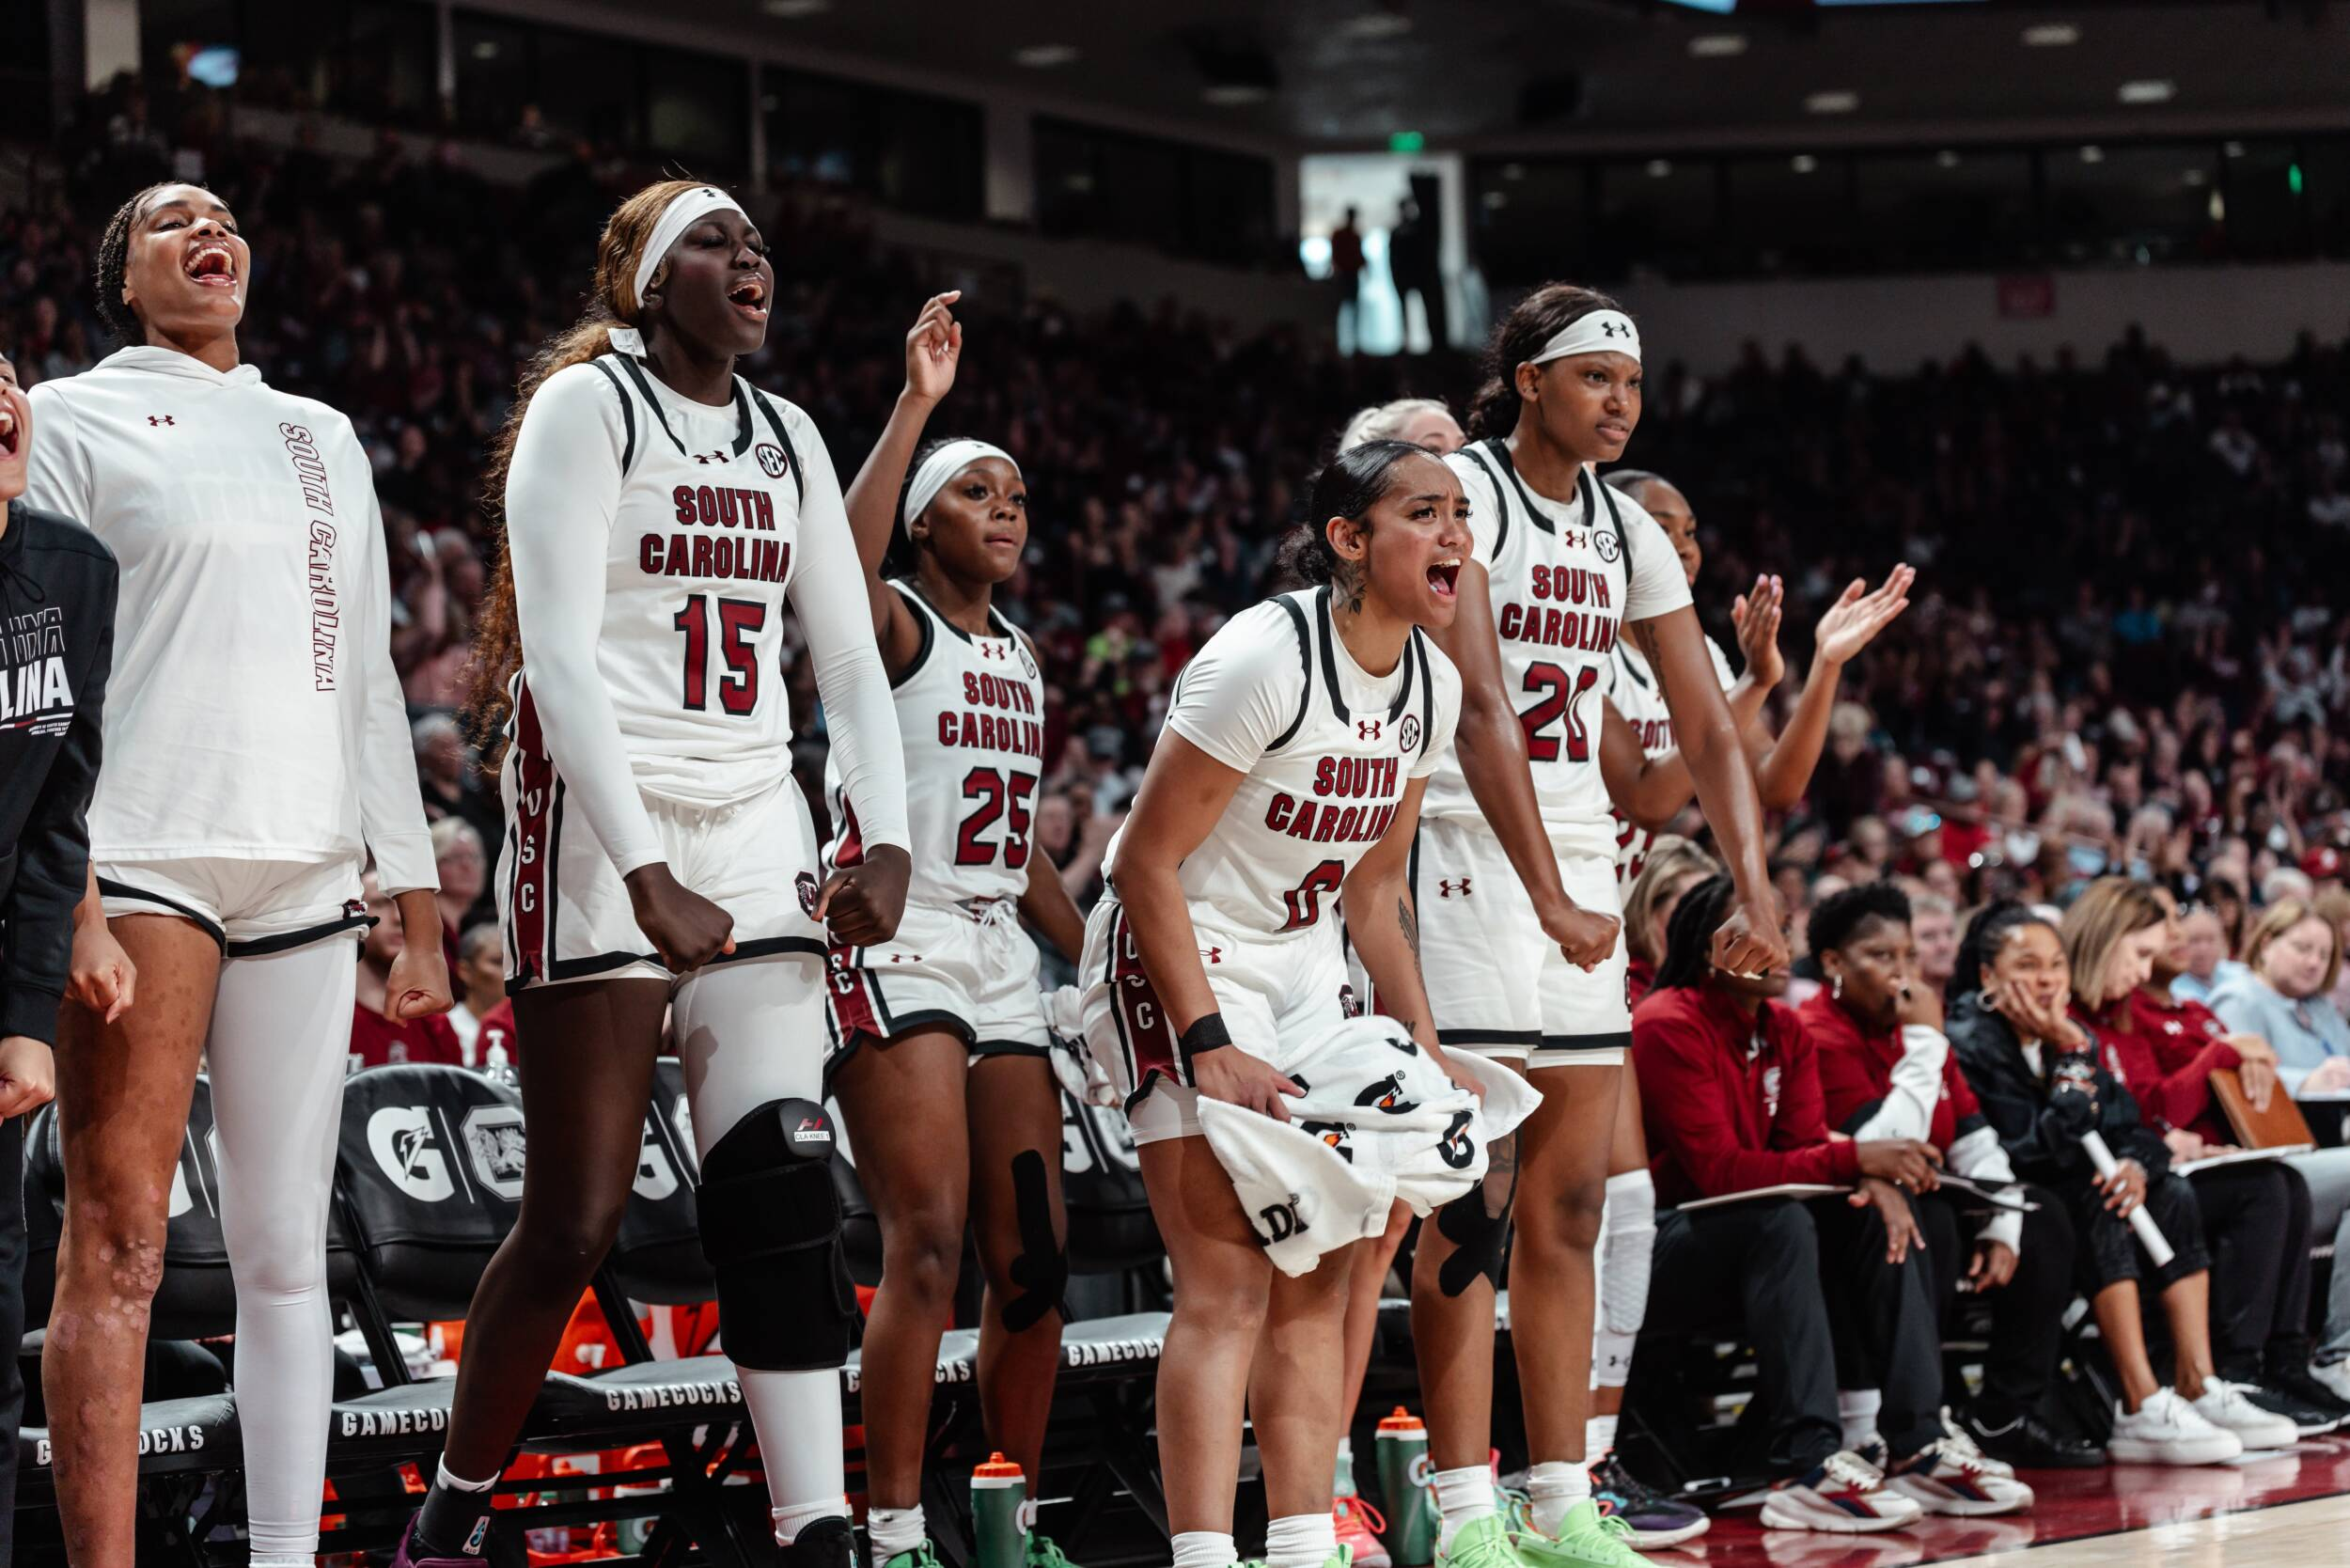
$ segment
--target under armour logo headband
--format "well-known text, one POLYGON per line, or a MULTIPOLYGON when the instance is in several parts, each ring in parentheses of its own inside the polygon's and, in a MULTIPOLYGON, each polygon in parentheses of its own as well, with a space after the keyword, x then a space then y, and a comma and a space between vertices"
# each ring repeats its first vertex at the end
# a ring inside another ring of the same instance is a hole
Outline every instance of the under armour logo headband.
POLYGON ((1614 309, 1601 309, 1585 314, 1559 330, 1528 363, 1538 366, 1559 358, 1598 352, 1619 352, 1637 362, 1642 358, 1637 328, 1629 316, 1614 309))
MULTIPOLYGON (((633 280, 633 290, 641 310, 645 290, 669 252, 693 225, 715 212, 731 212, 743 214, 743 208, 729 196, 713 186, 699 186, 679 194, 665 208, 641 253, 633 280)), ((609 333, 613 350, 640 358, 647 353, 640 330, 618 325, 609 333)))
POLYGON ((956 475, 972 463, 990 458, 1000 459, 1012 467, 1015 476, 1020 473, 1016 461, 997 446, 982 441, 965 438, 949 441, 932 452, 914 472, 901 510, 901 525, 907 528, 956 475))

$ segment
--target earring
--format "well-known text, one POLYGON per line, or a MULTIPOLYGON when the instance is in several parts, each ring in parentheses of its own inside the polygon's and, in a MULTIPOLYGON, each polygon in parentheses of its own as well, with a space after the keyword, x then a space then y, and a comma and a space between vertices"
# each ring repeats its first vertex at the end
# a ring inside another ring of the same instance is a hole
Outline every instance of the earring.
POLYGON ((1842 977, 1840 973, 1832 978, 1831 995, 1833 998, 1841 1000, 1842 990, 1842 977))

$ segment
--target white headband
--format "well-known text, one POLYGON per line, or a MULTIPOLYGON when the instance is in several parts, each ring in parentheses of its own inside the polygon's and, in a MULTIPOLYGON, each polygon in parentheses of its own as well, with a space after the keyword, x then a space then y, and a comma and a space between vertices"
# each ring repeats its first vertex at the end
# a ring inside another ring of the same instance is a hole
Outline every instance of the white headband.
POLYGON ((1572 355, 1600 352, 1620 352, 1639 362, 1641 354, 1637 327, 1627 315, 1616 310, 1603 309, 1587 313, 1563 328, 1526 363, 1536 365, 1572 355))
POLYGON ((1018 463, 1000 447, 983 441, 966 438, 948 441, 927 457, 916 471, 907 492, 901 514, 901 525, 910 529, 911 523, 962 469, 977 461, 989 458, 1002 459, 1019 475, 1018 463))
MULTIPOLYGON (((729 196, 714 187, 702 186, 679 194, 666 206, 642 252, 634 277, 633 291, 641 308, 645 290, 672 247, 694 224, 714 212, 732 212, 743 214, 743 209, 729 196)), ((613 350, 640 359, 647 353, 641 331, 628 326, 615 326, 609 334, 613 350)))

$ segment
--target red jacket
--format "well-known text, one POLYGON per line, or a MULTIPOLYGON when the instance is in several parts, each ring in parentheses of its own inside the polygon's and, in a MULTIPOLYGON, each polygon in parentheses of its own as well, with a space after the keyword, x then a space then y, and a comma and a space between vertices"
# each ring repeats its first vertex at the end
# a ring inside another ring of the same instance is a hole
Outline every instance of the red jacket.
POLYGON ((361 1002, 355 1005, 350 1049, 354 1068, 409 1062, 433 1062, 462 1066, 462 1049, 452 1026, 445 1016, 433 1015, 395 1024, 385 1020, 380 1012, 361 1002))
POLYGON ((1857 1148, 1849 1141, 1829 1142, 1814 1051, 1792 1009, 1767 1002, 1751 1020, 1722 993, 1709 987, 1656 990, 1634 1011, 1633 1050, 1658 1201, 1668 1204, 1786 1183, 1851 1183, 1859 1177, 1857 1148))
POLYGON ((2108 1070, 2137 1097, 2146 1121, 2159 1131, 2169 1127, 2189 1128, 2214 1143, 2234 1141, 2210 1092, 2209 1074, 2216 1071, 2240 1067, 2243 1058, 2227 1041, 2231 1031, 2202 1002, 2173 1000, 2167 993, 2142 986, 2099 1016, 2081 1018, 2103 1047, 2108 1070))
POLYGON ((1644 1000, 1653 988, 1656 965, 1636 954, 1628 955, 1626 974, 1627 1005, 1636 1008, 1644 1000))
MULTIPOLYGON (((1898 1027, 1877 1035, 1865 1034, 1858 1020, 1823 990, 1808 999, 1796 1011, 1804 1033, 1815 1047, 1827 1124, 1850 1134, 1874 1112, 1891 1089, 1892 1069, 1905 1051, 1898 1027)), ((1942 1094, 1934 1111, 1927 1141, 1946 1152, 1960 1135, 1986 1124, 1980 1106, 1959 1066, 1954 1049, 1944 1058, 1942 1094)))

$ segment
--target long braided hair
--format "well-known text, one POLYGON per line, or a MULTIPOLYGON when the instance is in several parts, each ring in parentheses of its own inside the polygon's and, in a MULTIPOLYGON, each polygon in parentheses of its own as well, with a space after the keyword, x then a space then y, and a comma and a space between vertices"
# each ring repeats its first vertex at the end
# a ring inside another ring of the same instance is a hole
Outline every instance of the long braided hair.
POLYGON ((1469 438, 1508 437, 1516 426, 1522 403, 1516 382, 1517 367, 1535 356, 1561 329, 1594 311, 1623 309, 1611 296, 1568 282, 1548 283, 1526 296, 1495 329, 1484 358, 1484 376, 1471 402, 1465 427, 1469 438))
MULTIPOLYGON (((640 324, 641 305, 633 283, 639 258, 666 207, 680 194, 699 187, 700 181, 671 180, 647 186, 624 200, 606 222, 598 243, 591 302, 580 321, 547 342, 525 368, 509 417, 490 449, 481 482, 481 510, 500 539, 496 565, 482 604, 475 637, 466 715, 475 739, 487 754, 494 754, 512 677, 523 664, 510 554, 505 535, 505 492, 516 441, 534 393, 556 372, 608 353, 613 326, 640 324)), ((649 289, 666 281, 666 261, 649 281, 649 289)))

